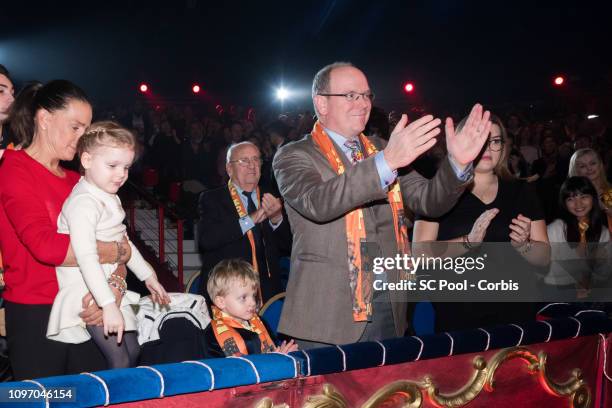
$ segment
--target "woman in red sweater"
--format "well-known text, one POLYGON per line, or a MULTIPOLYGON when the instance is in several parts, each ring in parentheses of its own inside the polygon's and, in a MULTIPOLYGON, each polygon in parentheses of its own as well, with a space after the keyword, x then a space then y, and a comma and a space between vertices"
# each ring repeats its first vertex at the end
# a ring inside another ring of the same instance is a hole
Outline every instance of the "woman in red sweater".
MULTIPOLYGON (((80 344, 69 344, 46 339, 46 328, 51 307, 58 290, 55 265, 77 265, 70 245, 69 236, 57 233, 57 219, 63 203, 79 179, 78 173, 63 168, 59 161, 71 161, 75 155, 77 142, 91 122, 92 110, 86 95, 79 87, 67 81, 57 80, 46 84, 34 83, 26 86, 15 100, 10 121, 12 129, 25 149, 18 151, 6 151, 0 163, 0 250, 3 254, 4 262, 6 325, 10 359, 15 380, 105 369, 105 361, 92 341, 80 344)), ((123 243, 97 243, 101 263, 125 263, 129 258, 129 247, 124 239, 123 243)), ((89 294, 84 299, 82 317, 87 324, 100 324, 101 312, 89 294)))

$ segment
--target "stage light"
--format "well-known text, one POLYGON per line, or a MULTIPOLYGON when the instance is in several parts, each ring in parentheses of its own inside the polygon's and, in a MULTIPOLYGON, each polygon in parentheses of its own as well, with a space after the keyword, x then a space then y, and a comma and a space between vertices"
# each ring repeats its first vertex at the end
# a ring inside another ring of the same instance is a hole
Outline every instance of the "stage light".
POLYGON ((554 83, 556 86, 560 86, 564 84, 565 80, 566 79, 562 76, 558 76, 554 78, 554 83))
POLYGON ((283 87, 281 87, 277 89, 276 94, 277 99, 283 101, 289 97, 289 91, 283 87))
POLYGON ((409 82, 405 84, 404 87, 405 92, 410 93, 412 93, 414 90, 414 84, 409 82))
POLYGON ((599 115, 595 114, 589 114, 587 117, 587 119, 595 119, 599 117, 599 115))
POLYGON ((199 85, 198 84, 194 84, 192 87, 192 92, 196 94, 200 92, 201 89, 199 85))
POLYGON ((139 87, 140 92, 145 93, 147 92, 149 88, 147 84, 142 83, 139 87))

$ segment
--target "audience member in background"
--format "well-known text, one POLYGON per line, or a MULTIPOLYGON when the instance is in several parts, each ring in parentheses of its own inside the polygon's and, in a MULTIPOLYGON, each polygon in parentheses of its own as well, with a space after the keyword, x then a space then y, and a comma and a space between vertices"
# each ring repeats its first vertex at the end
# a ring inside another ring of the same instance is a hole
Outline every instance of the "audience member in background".
POLYGON ((211 321, 204 331, 210 357, 240 356, 250 354, 258 354, 271 352, 288 353, 299 349, 292 339, 288 342, 284 341, 277 347, 274 333, 258 315, 259 307, 259 277, 257 273, 249 263, 241 259, 230 259, 219 262, 213 269, 210 274, 207 285, 207 292, 213 303, 211 321))
POLYGON ((575 152, 571 158, 569 170, 568 174, 570 177, 575 176, 580 176, 587 177, 595 187, 600 205, 606 216, 604 222, 612 232, 612 185, 607 181, 603 163, 598 153, 594 150, 586 147, 575 152))
POLYGON ((264 137, 262 133, 259 129, 255 129, 251 134, 251 141, 257 140, 259 142, 255 144, 259 147, 262 157, 263 162, 261 172, 260 185, 264 187, 278 196, 271 187, 273 174, 272 169, 272 162, 275 152, 268 137, 264 137))
POLYGON ((591 137, 585 134, 578 134, 578 135, 575 140, 573 146, 574 151, 582 149, 592 148, 593 146, 591 137))
POLYGON ((281 121, 277 120, 269 124, 266 129, 267 134, 272 146, 274 154, 278 151, 279 148, 285 145, 288 141, 287 139, 289 131, 289 127, 281 121))
POLYGON ((220 124, 215 121, 210 121, 208 124, 204 122, 204 136, 201 145, 202 150, 209 158, 204 165, 205 167, 205 178, 208 183, 207 187, 214 188, 219 187, 220 183, 216 166, 216 147, 219 142, 219 137, 220 124))
POLYGON ((603 225, 604 216, 599 205, 598 193, 588 177, 572 176, 567 179, 561 187, 559 199, 560 217, 547 226, 549 240, 552 247, 550 269, 544 280, 546 284, 577 291, 577 298, 586 298, 591 286, 602 287, 608 280, 612 271, 612 254, 607 254, 605 245, 592 245, 610 243, 610 233, 603 225))
POLYGON ((580 128, 580 133, 589 136, 592 142, 591 146, 584 146, 586 147, 590 147, 597 151, 604 164, 604 167, 607 168, 607 179, 612 181, 612 130, 606 124, 602 117, 595 118, 585 120, 580 128))
POLYGON ((156 114, 151 117, 151 125, 150 134, 146 135, 145 145, 145 151, 147 152, 151 150, 155 143, 155 141, 161 132, 161 115, 156 114))
POLYGON ((563 141, 558 145, 558 149, 559 159, 565 166, 569 166, 569 162, 572 155, 574 151, 572 142, 565 140, 567 141, 563 141))
POLYGON ((238 123, 237 121, 232 123, 230 127, 230 131, 231 143, 238 143, 244 140, 245 135, 245 131, 243 126, 239 121, 238 123))
POLYGON ((539 121, 534 123, 533 123, 531 135, 532 139, 532 145, 536 147, 537 148, 540 146, 543 135, 545 129, 545 125, 543 122, 539 121))
MULTIPOLYGON (((272 158, 278 150, 288 142, 289 127, 281 121, 277 120, 269 124, 266 129, 273 151, 272 158)), ((270 189, 272 193, 276 196, 280 196, 280 193, 278 189, 278 185, 276 181, 272 167, 271 166, 267 169, 270 173, 270 189)))
POLYGON ((178 136, 177 131, 173 128, 168 120, 162 120, 160 127, 160 132, 156 137, 151 150, 151 161, 154 166, 159 172, 159 192, 166 195, 169 183, 180 180, 181 176, 181 148, 182 142, 178 136))
POLYGON ((288 134, 287 139, 291 141, 296 140, 301 137, 305 134, 309 132, 312 128, 316 119, 316 117, 312 111, 306 111, 301 113, 300 113, 296 127, 290 127, 288 134))
POLYGON ((447 153, 443 134, 437 136, 438 142, 429 150, 422 155, 413 163, 412 168, 425 178, 430 179, 434 177, 447 153))
POLYGON ((282 291, 280 277, 279 248, 290 245, 291 238, 289 225, 282 212, 282 205, 280 200, 259 186, 262 159, 258 148, 250 142, 244 142, 231 146, 227 154, 226 169, 230 179, 226 186, 203 192, 199 200, 198 242, 202 253, 202 284, 200 291, 202 295, 207 295, 206 289, 208 274, 217 263, 224 259, 239 258, 252 263, 260 278, 262 302, 266 302, 271 297, 282 291))
POLYGON ((373 107, 367 124, 366 125, 365 134, 372 136, 378 137, 385 140, 389 140, 390 130, 389 123, 387 115, 383 109, 378 107, 373 107))
POLYGON ((550 222, 556 217, 557 207, 557 199, 560 186, 567 174, 568 162, 562 161, 559 155, 558 148, 559 141, 556 139, 551 130, 547 130, 542 139, 541 146, 541 150, 542 156, 532 163, 532 174, 537 176, 537 191, 545 216, 546 222, 550 222))
POLYGON ((9 114, 11 106, 14 100, 14 87, 8 71, 4 66, 0 64, 0 157, 2 157, 2 150, 5 149, 14 142, 9 136, 8 127, 6 124, 9 114))
POLYGON ((508 161, 508 169, 510 173, 515 177, 520 179, 524 179, 528 177, 529 173, 528 168, 528 164, 519 150, 515 148, 510 150, 508 161))
POLYGON ((136 101, 133 108, 131 115, 128 119, 128 128, 136 130, 140 134, 144 136, 150 133, 150 124, 149 122, 141 101, 136 101))
MULTIPOLYGON (((459 199, 457 203, 451 210, 441 217, 433 218, 418 216, 415 224, 413 240, 414 253, 420 253, 427 247, 416 244, 422 242, 441 241, 458 243, 448 247, 449 252, 443 256, 460 256, 484 242, 510 242, 518 260, 539 266, 547 265, 549 260, 549 249, 547 245, 535 245, 535 243, 547 243, 546 226, 534 192, 526 182, 517 180, 508 170, 507 163, 509 153, 506 140, 506 132, 499 118, 491 115, 492 126, 488 141, 476 161, 473 182, 459 199)), ((436 331, 441 332, 531 319, 535 316, 531 304, 487 303, 476 309, 472 303, 438 303, 434 306, 436 310, 436 331)), ((489 257, 487 266, 492 269, 491 264, 502 260, 489 257)), ((465 118, 458 126, 460 130, 467 123, 465 118)))
POLYGON ((537 146, 534 142, 534 138, 532 136, 532 130, 528 127, 523 127, 515 142, 524 160, 529 168, 530 168, 533 162, 540 158, 540 152, 537 146))
POLYGON ((565 135, 565 139, 571 143, 575 141, 577 135, 578 129, 578 116, 575 112, 571 112, 564 120, 564 124, 562 129, 565 135))
POLYGON ((507 125, 507 135, 513 138, 518 141, 519 138, 524 128, 523 123, 520 117, 517 113, 512 113, 508 116, 507 125))
MULTIPOLYGON (((79 179, 78 173, 62 168, 59 161, 71 161, 75 155, 77 142, 91 122, 92 109, 85 93, 69 81, 57 80, 46 84, 34 83, 24 88, 15 100, 10 119, 12 130, 23 144, 24 149, 18 151, 6 150, 0 168, 0 247, 5 259, 5 288, 3 295, 5 300, 6 322, 12 369, 16 380, 99 370, 107 366, 97 347, 90 341, 79 344, 67 344, 46 339, 46 332, 51 306, 58 291, 55 266, 77 266, 68 235, 57 233, 57 219, 64 202, 79 179)), ((108 264, 116 263, 125 264, 130 258, 130 245, 124 240, 122 244, 98 242, 99 263, 108 264)), ((81 316, 86 324, 96 325, 101 322, 102 312, 89 293, 83 299, 81 316)), ((115 273, 124 279, 127 270, 123 267, 115 273)), ((121 301, 120 290, 114 290, 117 301, 121 301)))
POLYGON ((181 144, 181 180, 185 182, 190 181, 194 184, 199 183, 198 194, 204 190, 205 186, 210 186, 207 176, 208 167, 212 159, 209 152, 205 151, 203 144, 204 135, 201 123, 192 121, 188 134, 187 140, 181 144))

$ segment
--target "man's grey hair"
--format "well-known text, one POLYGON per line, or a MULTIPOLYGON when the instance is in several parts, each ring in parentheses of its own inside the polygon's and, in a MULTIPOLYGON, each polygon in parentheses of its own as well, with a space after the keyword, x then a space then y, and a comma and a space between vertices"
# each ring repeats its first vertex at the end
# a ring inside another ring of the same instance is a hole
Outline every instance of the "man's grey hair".
MULTIPOLYGON (((330 83, 331 73, 334 69, 338 68, 347 67, 354 67, 353 63, 347 62, 335 62, 328 65, 319 70, 314 77, 312 85, 312 92, 313 106, 314 104, 314 97, 319 94, 324 93, 329 93, 330 89, 330 83)), ((318 118, 320 117, 315 104, 314 108, 318 118)))
POLYGON ((230 145, 230 146, 227 151, 226 158, 226 164, 229 164, 231 160, 232 155, 234 151, 235 150, 247 145, 253 146, 259 150, 259 148, 253 143, 248 141, 244 141, 244 142, 237 143, 230 145))

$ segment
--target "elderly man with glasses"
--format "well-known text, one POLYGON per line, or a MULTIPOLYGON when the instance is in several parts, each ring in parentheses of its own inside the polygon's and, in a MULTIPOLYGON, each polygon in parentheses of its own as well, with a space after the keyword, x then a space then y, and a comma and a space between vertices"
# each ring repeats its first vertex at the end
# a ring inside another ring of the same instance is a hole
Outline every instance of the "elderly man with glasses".
POLYGON ((279 259, 280 250, 289 250, 291 238, 288 222, 283 217, 281 200, 258 186, 261 174, 262 158, 258 147, 248 141, 231 145, 227 152, 226 169, 230 179, 227 186, 204 192, 200 195, 199 202, 198 242, 202 258, 202 275, 200 292, 210 301, 206 289, 208 274, 217 263, 223 259, 240 258, 251 263, 258 272, 260 277, 261 300, 264 302, 281 291, 279 259))
POLYGON ((455 135, 452 119, 446 119, 446 141, 449 157, 443 161, 435 177, 428 181, 409 168, 411 163, 435 144, 441 122, 429 114, 409 124, 406 115, 402 116, 392 133, 389 142, 362 134, 368 121, 374 95, 363 72, 349 63, 335 63, 322 68, 313 79, 312 96, 318 120, 310 134, 281 148, 274 158, 273 168, 293 231, 293 245, 288 288, 278 331, 298 339, 301 348, 375 340, 403 335, 409 327, 408 292, 375 290, 374 279, 395 283, 409 276, 409 271, 394 267, 374 275, 371 260, 411 254, 404 208, 410 208, 413 212, 431 215, 440 215, 451 209, 472 177, 472 163, 484 145, 491 126, 488 113, 479 105, 474 105, 467 126, 455 135))

